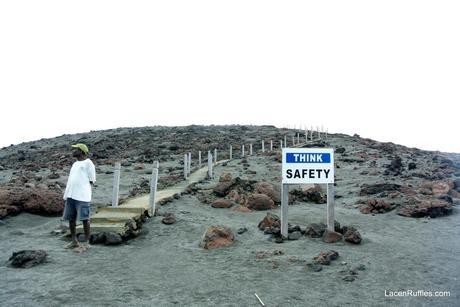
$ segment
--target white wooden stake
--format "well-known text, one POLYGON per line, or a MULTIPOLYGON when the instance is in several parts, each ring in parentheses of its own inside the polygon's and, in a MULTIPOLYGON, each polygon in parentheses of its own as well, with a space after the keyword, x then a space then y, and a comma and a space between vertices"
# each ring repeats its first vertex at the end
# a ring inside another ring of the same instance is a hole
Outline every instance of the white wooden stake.
POLYGON ((265 151, 264 141, 263 139, 261 143, 262 145, 262 153, 266 152, 265 151))
POLYGON ((326 128, 325 135, 326 140, 328 137, 328 128, 326 128))
POLYGON ((113 190, 112 199, 112 207, 117 207, 119 202, 119 184, 120 180, 121 164, 122 163, 119 162, 115 163, 114 176, 113 190))
POLYGON ((213 159, 212 155, 210 151, 208 151, 208 175, 209 179, 212 179, 213 177, 213 159))
POLYGON ((334 184, 327 184, 327 229, 330 231, 335 231, 334 218, 334 184))
POLYGON ((308 131, 309 130, 305 129, 305 137, 306 145, 308 142, 308 131))
POLYGON ((157 184, 158 180, 159 163, 158 161, 154 161, 153 166, 152 176, 151 178, 150 187, 149 202, 150 216, 154 216, 156 207, 155 205, 156 201, 157 184))
POLYGON ((292 136, 292 145, 294 148, 295 144, 295 138, 296 137, 292 136))
POLYGON ((283 142, 284 141, 280 140, 280 149, 284 148, 283 147, 283 142))
POLYGON ((281 207, 281 235, 284 239, 288 237, 288 215, 289 189, 289 185, 287 184, 282 184, 281 189, 282 198, 281 207))
POLYGON ((188 155, 188 167, 187 165, 188 175, 192 174, 191 173, 191 152, 189 152, 188 155))
POLYGON ((188 153, 184 154, 184 179, 187 180, 188 176, 188 169, 187 171, 188 165, 188 154, 186 154, 188 153))
POLYGON ((274 141, 270 140, 270 151, 273 151, 273 142, 274 141))
POLYGON ((252 155, 253 153, 253 147, 251 142, 250 146, 250 150, 249 155, 252 155))
POLYGON ((297 144, 300 144, 300 133, 297 133, 297 144))
POLYGON ((203 167, 202 166, 201 151, 198 152, 198 158, 199 162, 198 165, 199 163, 199 168, 203 167))
POLYGON ((241 157, 244 157, 245 155, 245 145, 242 145, 241 157))
POLYGON ((318 125, 317 128, 318 139, 321 139, 320 131, 318 125))
POLYGON ((229 160, 232 160, 232 145, 230 145, 229 148, 229 160))
POLYGON ((287 144, 287 138, 288 137, 284 136, 284 145, 286 148, 287 144))
POLYGON ((214 152, 214 164, 217 165, 217 150, 215 147, 214 152))

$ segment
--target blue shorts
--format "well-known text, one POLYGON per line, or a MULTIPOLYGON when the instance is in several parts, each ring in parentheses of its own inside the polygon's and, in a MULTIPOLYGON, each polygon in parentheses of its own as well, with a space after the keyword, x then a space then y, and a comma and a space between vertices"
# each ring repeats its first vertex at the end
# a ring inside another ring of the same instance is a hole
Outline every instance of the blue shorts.
POLYGON ((89 220, 91 211, 90 208, 90 202, 79 201, 71 198, 67 198, 65 202, 65 206, 64 210, 63 219, 69 221, 78 219, 79 221, 88 220, 89 220))

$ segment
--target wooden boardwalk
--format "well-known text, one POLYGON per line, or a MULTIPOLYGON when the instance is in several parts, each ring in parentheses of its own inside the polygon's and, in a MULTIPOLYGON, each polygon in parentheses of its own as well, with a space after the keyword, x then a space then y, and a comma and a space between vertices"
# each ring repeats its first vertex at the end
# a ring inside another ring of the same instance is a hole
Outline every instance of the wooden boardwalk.
MULTIPOLYGON (((116 207, 112 207, 112 206, 101 208, 93 215, 91 217, 90 221, 92 234, 108 232, 114 232, 123 236, 128 232, 130 225, 142 218, 140 217, 149 211, 149 194, 145 194, 128 200, 124 203, 116 207)), ((184 191, 190 184, 198 182, 206 178, 209 167, 205 166, 190 174, 187 179, 182 181, 175 185, 166 189, 157 191, 155 199, 157 203, 162 200, 171 197, 176 194, 184 191)), ((77 233, 83 233, 83 229, 82 225, 77 225, 77 233)), ((227 162, 229 160, 222 160, 217 162, 217 165, 227 162)), ((153 215, 150 211, 150 216, 154 216, 153 215)))

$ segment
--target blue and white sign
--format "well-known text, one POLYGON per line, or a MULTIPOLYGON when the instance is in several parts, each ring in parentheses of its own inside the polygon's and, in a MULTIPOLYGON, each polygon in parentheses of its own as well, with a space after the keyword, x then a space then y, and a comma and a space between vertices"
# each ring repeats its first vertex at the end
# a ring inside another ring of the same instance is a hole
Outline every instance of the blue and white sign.
POLYGON ((282 184, 316 184, 334 183, 334 150, 331 148, 283 148, 282 153, 282 184))

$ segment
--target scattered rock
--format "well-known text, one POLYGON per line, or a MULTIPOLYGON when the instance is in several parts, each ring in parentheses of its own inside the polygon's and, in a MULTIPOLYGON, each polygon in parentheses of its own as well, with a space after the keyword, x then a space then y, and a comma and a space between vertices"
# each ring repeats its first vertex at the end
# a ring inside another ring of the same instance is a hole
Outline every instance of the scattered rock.
POLYGON ((217 225, 209 227, 203 236, 201 241, 200 246, 205 249, 212 249, 224 247, 233 244, 234 240, 234 235, 229 228, 224 226, 217 225))
POLYGON ((90 244, 104 244, 106 240, 106 234, 104 233, 93 233, 95 234, 91 234, 90 239, 90 244))
POLYGON ((362 240, 362 238, 360 234, 356 228, 349 226, 350 227, 346 227, 346 230, 343 235, 346 242, 349 242, 355 244, 360 244, 362 240))
POLYGON ((328 265, 332 262, 331 261, 335 260, 339 257, 339 253, 333 250, 328 250, 330 251, 321 251, 319 255, 313 258, 313 259, 315 262, 315 263, 323 265, 328 265))
POLYGON ((387 167, 387 174, 400 175, 402 171, 403 167, 402 161, 401 157, 397 156, 396 156, 387 167))
POLYGON ((342 280, 349 282, 351 282, 355 280, 356 278, 356 276, 352 275, 347 275, 341 278, 344 279, 342 280))
POLYGON ((239 228, 237 232, 238 234, 242 234, 248 231, 249 230, 245 227, 241 228, 239 228))
POLYGON ((375 184, 367 185, 369 184, 364 184, 361 186, 360 195, 361 196, 377 194, 382 192, 393 191, 399 191, 402 185, 390 183, 377 183, 379 184, 375 184))
POLYGON ((453 186, 453 183, 450 184, 445 182, 437 181, 438 182, 433 182, 431 186, 433 194, 436 196, 444 195, 448 194, 453 186))
POLYGON ((288 233, 288 240, 296 240, 300 239, 301 235, 302 235, 300 231, 295 231, 291 233, 288 233))
POLYGON ((337 147, 339 148, 335 149, 335 153, 343 154, 346 150, 344 147, 337 147))
POLYGON ((219 182, 216 187, 213 188, 213 191, 215 195, 222 197, 226 196, 229 192, 231 188, 233 185, 233 181, 227 181, 223 182, 219 182))
POLYGON ((411 161, 408 165, 408 170, 413 170, 417 168, 416 163, 412 162, 411 161))
POLYGON ((304 234, 312 238, 318 238, 322 237, 327 227, 324 223, 313 223, 308 226, 304 234))
POLYGON ((296 200, 302 201, 305 202, 311 202, 319 204, 323 204, 327 202, 327 198, 325 194, 321 191, 321 187, 320 186, 315 184, 316 185, 306 185, 299 189, 295 189, 289 192, 290 195, 296 200))
POLYGON ((231 174, 227 172, 223 172, 220 177, 219 180, 219 182, 232 182, 233 179, 231 174))
POLYGON ((62 199, 62 192, 40 187, 41 188, 30 187, 32 188, 26 188, 22 186, 6 186, 0 188, 0 219, 10 215, 16 215, 23 211, 34 214, 49 216, 57 216, 63 213, 64 203, 62 199))
POLYGON ((364 264, 360 264, 358 265, 351 270, 355 271, 362 271, 366 270, 366 268, 364 264))
POLYGON ((259 182, 255 184, 254 190, 255 192, 260 194, 264 194, 271 198, 275 204, 279 204, 281 201, 281 197, 280 190, 275 188, 271 183, 265 182, 259 182))
POLYGON ((250 196, 247 203, 247 207, 253 210, 268 210, 276 208, 274 204, 274 202, 271 198, 264 194, 260 194, 256 193, 250 196))
POLYGON ((393 205, 388 203, 383 200, 373 199, 369 199, 366 203, 359 206, 360 212, 364 214, 368 214, 372 213, 376 214, 377 213, 384 213, 392 210, 396 207, 393 205))
POLYGON ((164 224, 169 225, 174 224, 176 221, 175 215, 172 213, 166 213, 163 218, 161 222, 164 224))
POLYGON ((123 241, 122 237, 117 233, 113 232, 107 232, 109 233, 105 233, 105 239, 106 237, 105 244, 108 245, 118 245, 122 243, 123 241))
POLYGON ((248 213, 252 212, 252 210, 244 206, 239 205, 232 207, 232 211, 240 212, 244 213, 248 213))
POLYGON ((217 199, 210 205, 214 208, 230 208, 232 206, 232 202, 230 200, 226 199, 217 199))
POLYGON ((308 270, 314 272, 319 272, 323 270, 322 265, 318 264, 320 263, 312 262, 311 262, 306 264, 308 270))
POLYGON ((11 266, 17 268, 29 268, 40 264, 46 261, 47 252, 43 250, 22 250, 17 252, 13 252, 12 256, 9 259, 11 266))
POLYGON ((334 243, 342 240, 342 234, 335 232, 329 231, 326 229, 324 233, 322 238, 323 242, 328 243, 334 243))
POLYGON ((428 216, 432 218, 448 215, 452 214, 452 205, 447 202, 443 200, 436 199, 431 201, 427 200, 415 204, 411 203, 408 203, 402 206, 398 211, 398 215, 409 217, 423 217, 428 216))
POLYGON ((275 228, 280 229, 280 218, 276 215, 271 213, 267 213, 267 214, 261 222, 259 222, 258 227, 260 230, 265 231, 266 229, 275 228))

